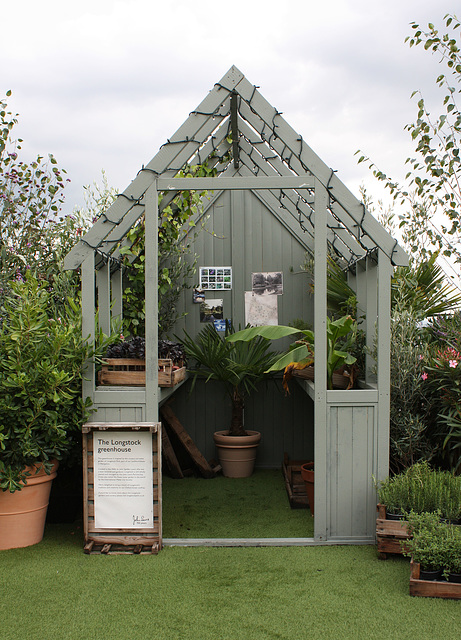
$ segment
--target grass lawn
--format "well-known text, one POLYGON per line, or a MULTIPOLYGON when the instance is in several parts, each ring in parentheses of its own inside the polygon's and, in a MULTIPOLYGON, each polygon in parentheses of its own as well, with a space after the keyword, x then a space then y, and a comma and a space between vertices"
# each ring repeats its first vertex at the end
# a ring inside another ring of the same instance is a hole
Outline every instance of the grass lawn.
POLYGON ((48 525, 43 542, 30 548, 0 552, 0 639, 7 640, 40 637, 49 640, 147 640, 231 640, 372 639, 459 639, 461 624, 461 602, 409 597, 409 561, 403 558, 378 560, 375 547, 206 548, 166 548, 157 556, 88 556, 83 554, 81 528, 76 525, 48 525))
POLYGON ((165 538, 214 538, 218 537, 259 538, 281 538, 314 537, 314 521, 309 509, 291 509, 287 497, 282 470, 256 470, 250 478, 237 479, 220 476, 210 479, 190 477, 178 480, 163 476, 163 532, 165 538))
MULTIPOLYGON (((374 546, 255 548, 166 548, 157 556, 90 556, 83 554, 82 523, 70 525, 47 524, 44 540, 34 547, 0 552, 0 640, 19 640, 36 637, 52 640, 254 640, 406 639, 459 640, 461 625, 461 602, 409 597, 409 561, 401 556, 380 561, 374 546)), ((262 516, 257 488, 270 481, 271 474, 257 473, 244 488, 249 497, 246 506, 237 498, 239 485, 234 480, 180 481, 166 480, 164 497, 169 496, 165 516, 165 536, 200 537, 224 536, 275 537, 305 535, 311 519, 308 511, 285 509, 285 503, 270 492, 270 503, 278 506, 279 516, 268 505, 262 516)), ((281 486, 285 502, 283 483, 274 474, 273 483, 281 486)))

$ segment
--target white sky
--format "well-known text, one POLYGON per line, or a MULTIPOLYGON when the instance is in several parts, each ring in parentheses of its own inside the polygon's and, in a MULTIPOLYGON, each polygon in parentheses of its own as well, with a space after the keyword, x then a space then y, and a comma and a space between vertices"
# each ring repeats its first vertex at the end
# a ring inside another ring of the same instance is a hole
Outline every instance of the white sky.
POLYGON ((387 174, 398 178, 405 174, 404 161, 413 152, 413 144, 403 126, 416 118, 416 100, 409 99, 413 90, 420 89, 429 101, 439 95, 434 80, 442 70, 437 59, 419 47, 410 49, 403 39, 412 32, 409 23, 415 21, 426 27, 430 21, 443 30, 443 15, 457 11, 456 2, 421 0, 354 0, 314 2, 310 0, 233 0, 229 2, 148 0, 80 0, 76 2, 24 0, 2 6, 2 54, 0 58, 0 96, 11 88, 10 108, 19 113, 18 136, 24 138, 23 151, 27 159, 38 153, 53 153, 72 181, 67 189, 66 212, 83 203, 83 185, 101 181, 101 169, 105 169, 110 185, 124 191, 144 163, 145 165, 234 63, 314 150, 358 196, 359 185, 365 183, 370 193, 381 197, 382 190, 364 164, 358 165, 354 153, 360 148, 387 174))

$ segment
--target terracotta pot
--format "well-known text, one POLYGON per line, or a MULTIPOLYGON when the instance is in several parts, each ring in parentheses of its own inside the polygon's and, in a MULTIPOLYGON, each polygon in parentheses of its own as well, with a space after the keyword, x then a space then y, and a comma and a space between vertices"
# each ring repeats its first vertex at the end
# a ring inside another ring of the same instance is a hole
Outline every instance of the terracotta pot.
POLYGON ((58 462, 55 461, 51 475, 46 474, 42 466, 37 474, 34 474, 38 466, 26 467, 31 473, 22 489, 13 493, 0 491, 0 550, 26 547, 41 542, 43 535, 52 480, 56 477, 58 462))
POLYGON ((309 462, 301 465, 301 474, 306 486, 306 491, 308 498, 309 505, 311 512, 312 516, 314 516, 314 462, 309 462))
POLYGON ((257 448, 261 439, 261 434, 256 431, 247 430, 247 435, 243 436, 230 436, 227 431, 218 431, 214 433, 214 439, 218 453, 220 463, 223 471, 223 475, 227 477, 237 478, 248 477, 252 475, 256 457, 257 448))

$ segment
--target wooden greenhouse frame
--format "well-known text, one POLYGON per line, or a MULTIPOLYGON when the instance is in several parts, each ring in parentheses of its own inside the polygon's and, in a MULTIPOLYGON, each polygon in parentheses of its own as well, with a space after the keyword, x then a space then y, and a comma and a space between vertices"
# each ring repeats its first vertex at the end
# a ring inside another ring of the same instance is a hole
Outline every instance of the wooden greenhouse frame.
POLYGON ((314 324, 316 361, 314 382, 299 382, 314 402, 315 428, 315 535, 307 544, 370 543, 375 541, 376 501, 372 475, 381 480, 387 476, 389 453, 390 347, 391 274, 394 265, 408 265, 408 257, 399 245, 351 192, 236 67, 232 67, 147 165, 143 166, 133 181, 66 257, 65 269, 82 269, 83 334, 94 339, 96 307, 100 328, 106 333, 110 332, 111 319, 122 315, 122 275, 120 247, 127 242, 126 234, 144 214, 146 237, 156 239, 145 247, 146 307, 146 387, 97 387, 94 365, 89 365, 88 378, 84 383, 83 394, 91 397, 97 409, 91 420, 102 422, 158 422, 158 407, 175 389, 159 389, 157 377, 157 225, 161 211, 179 191, 191 188, 213 192, 208 207, 224 192, 229 190, 234 200, 250 190, 278 221, 314 257, 314 324), (364 325, 369 347, 377 335, 377 374, 373 372, 373 361, 368 355, 365 379, 360 389, 346 391, 326 390, 327 255, 329 250, 334 251, 347 273, 349 282, 356 292, 360 314, 367 316, 364 325), (175 178, 185 164, 201 164, 206 160, 216 168, 216 178, 175 178), (159 212, 158 195, 164 193, 159 212))

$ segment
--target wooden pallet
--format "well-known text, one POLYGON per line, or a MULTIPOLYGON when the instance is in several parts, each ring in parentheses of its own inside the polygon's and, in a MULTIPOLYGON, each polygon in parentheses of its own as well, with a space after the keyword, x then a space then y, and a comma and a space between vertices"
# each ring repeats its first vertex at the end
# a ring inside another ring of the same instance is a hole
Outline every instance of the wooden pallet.
POLYGON ((301 476, 301 466, 308 461, 306 460, 292 460, 290 461, 287 453, 285 452, 282 470, 284 475, 287 494, 291 508, 295 509, 300 508, 308 508, 309 504, 305 487, 305 484, 301 476))
POLYGON ((122 544, 118 541, 114 543, 110 543, 96 542, 93 539, 85 544, 84 549, 84 553, 90 555, 157 555, 160 549, 158 541, 153 541, 146 545, 146 540, 142 540, 139 544, 135 544, 131 543, 126 545, 122 544))
POLYGON ((436 581, 420 580, 420 563, 415 563, 411 559, 410 590, 410 596, 430 597, 452 599, 461 599, 461 583, 456 583, 445 581, 446 580, 436 581))
POLYGON ((386 506, 378 504, 377 509, 378 514, 376 522, 376 532, 378 553, 381 559, 386 559, 388 554, 403 554, 402 543, 410 538, 407 530, 407 522, 402 520, 388 520, 386 517, 386 506))
MULTIPOLYGON (((116 358, 102 360, 101 370, 98 375, 98 384, 103 385, 140 386, 145 386, 146 377, 145 370, 145 360, 116 358)), ((186 373, 186 367, 174 368, 172 359, 158 359, 158 386, 167 388, 173 387, 185 379, 186 373)))

